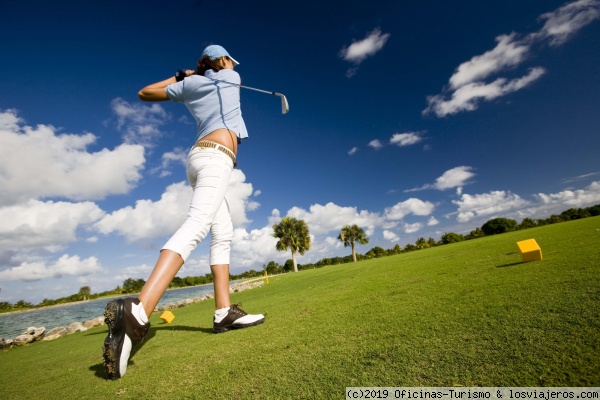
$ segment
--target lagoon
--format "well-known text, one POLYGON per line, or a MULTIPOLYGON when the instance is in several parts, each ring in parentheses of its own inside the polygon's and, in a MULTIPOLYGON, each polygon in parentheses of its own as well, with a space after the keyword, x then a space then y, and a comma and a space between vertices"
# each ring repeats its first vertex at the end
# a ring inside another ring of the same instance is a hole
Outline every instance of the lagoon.
MULTIPOLYGON (((26 331, 29 326, 45 327, 47 332, 51 329, 58 327, 65 327, 74 322, 83 322, 103 315, 105 306, 111 300, 107 298, 74 303, 57 306, 53 306, 14 313, 10 313, 0 314, 0 338, 8 339, 12 339, 26 331)), ((198 286, 176 289, 172 289, 165 292, 158 305, 160 306, 177 301, 199 297, 206 295, 213 292, 213 284, 198 286)))

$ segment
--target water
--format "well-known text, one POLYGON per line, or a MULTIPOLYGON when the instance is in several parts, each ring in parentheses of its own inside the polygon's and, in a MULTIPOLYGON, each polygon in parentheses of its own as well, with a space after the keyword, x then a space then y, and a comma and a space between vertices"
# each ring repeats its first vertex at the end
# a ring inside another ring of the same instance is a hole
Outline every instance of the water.
MULTIPOLYGON (((74 322, 84 322, 103 315, 105 306, 110 299, 100 299, 79 303, 75 303, 62 306, 38 309, 18 313, 0 314, 0 338, 9 339, 13 339, 27 330, 28 327, 45 327, 47 332, 51 329, 58 327, 65 327, 74 322)), ((212 284, 200 286, 169 290, 165 292, 158 305, 161 306, 170 303, 182 300, 200 297, 213 292, 213 286, 212 284)))

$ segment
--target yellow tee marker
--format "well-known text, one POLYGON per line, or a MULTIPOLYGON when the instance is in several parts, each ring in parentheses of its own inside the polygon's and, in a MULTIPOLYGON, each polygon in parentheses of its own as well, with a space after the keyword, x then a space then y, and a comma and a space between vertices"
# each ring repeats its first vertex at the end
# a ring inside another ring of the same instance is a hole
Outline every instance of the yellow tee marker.
POLYGON ((542 260, 542 254, 541 249, 535 240, 536 239, 530 239, 526 240, 517 242, 521 255, 523 262, 536 261, 542 260))
POLYGON ((175 317, 173 313, 170 311, 164 311, 160 318, 165 322, 167 323, 171 323, 175 317))

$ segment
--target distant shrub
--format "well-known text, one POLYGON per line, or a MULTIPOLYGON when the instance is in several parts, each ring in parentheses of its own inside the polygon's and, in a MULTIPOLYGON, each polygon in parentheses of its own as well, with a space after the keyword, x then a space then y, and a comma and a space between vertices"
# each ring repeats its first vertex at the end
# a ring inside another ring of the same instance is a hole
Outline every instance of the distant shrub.
POLYGON ((496 218, 491 220, 490 220, 483 225, 480 229, 488 236, 503 233, 515 230, 517 226, 517 222, 515 220, 504 218, 496 218))

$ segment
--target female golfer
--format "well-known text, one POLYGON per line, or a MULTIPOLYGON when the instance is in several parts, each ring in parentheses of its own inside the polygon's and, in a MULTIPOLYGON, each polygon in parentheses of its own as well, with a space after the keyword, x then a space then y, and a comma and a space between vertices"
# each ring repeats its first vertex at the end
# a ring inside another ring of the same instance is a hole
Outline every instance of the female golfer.
POLYGON ((154 102, 171 100, 185 104, 197 123, 197 132, 194 144, 189 153, 187 167, 187 177, 193 189, 193 194, 187 218, 181 226, 163 247, 153 270, 138 298, 119 299, 109 302, 105 310, 105 318, 109 331, 104 343, 103 353, 105 369, 110 379, 117 379, 125 374, 132 346, 142 342, 150 326, 148 319, 168 286, 192 251, 211 232, 210 265, 214 280, 215 308, 213 331, 217 333, 261 324, 264 320, 263 314, 250 315, 230 303, 229 284, 230 247, 233 231, 231 218, 225 196, 234 166, 239 142, 248 136, 240 107, 239 87, 225 83, 241 84, 241 79, 233 68, 239 64, 222 46, 212 45, 205 48, 195 70, 179 70, 176 76, 147 86, 139 92, 139 98, 144 101, 154 102))

